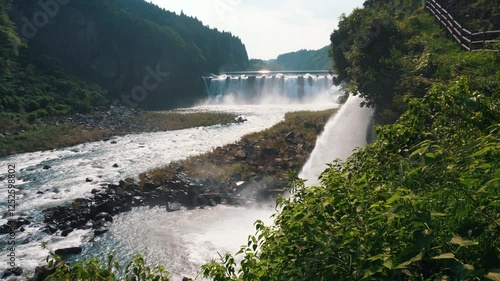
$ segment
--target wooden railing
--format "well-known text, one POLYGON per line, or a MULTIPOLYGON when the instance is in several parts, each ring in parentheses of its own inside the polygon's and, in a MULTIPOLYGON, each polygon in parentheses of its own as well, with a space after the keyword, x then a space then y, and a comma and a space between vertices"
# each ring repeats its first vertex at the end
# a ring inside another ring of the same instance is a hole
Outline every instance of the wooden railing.
POLYGON ((488 49, 491 44, 498 43, 500 42, 500 30, 479 32, 471 32, 460 25, 451 15, 451 14, 434 0, 425 0, 425 6, 437 19, 463 48, 469 51, 487 50, 492 51, 499 51, 497 50, 488 49))

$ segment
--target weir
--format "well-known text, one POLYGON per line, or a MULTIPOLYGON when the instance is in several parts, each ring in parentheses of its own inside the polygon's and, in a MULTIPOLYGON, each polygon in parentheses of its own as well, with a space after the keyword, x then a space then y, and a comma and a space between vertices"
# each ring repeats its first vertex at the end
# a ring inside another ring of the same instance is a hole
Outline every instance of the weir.
POLYGON ((333 94, 333 84, 334 73, 327 70, 312 70, 310 71, 282 71, 278 72, 260 71, 227 72, 218 76, 214 75, 203 77, 206 83, 206 89, 208 98, 212 101, 219 102, 229 97, 236 102, 246 102, 253 103, 263 100, 269 101, 274 99, 280 101, 284 98, 294 101, 305 101, 312 100, 321 95, 329 94, 333 94))

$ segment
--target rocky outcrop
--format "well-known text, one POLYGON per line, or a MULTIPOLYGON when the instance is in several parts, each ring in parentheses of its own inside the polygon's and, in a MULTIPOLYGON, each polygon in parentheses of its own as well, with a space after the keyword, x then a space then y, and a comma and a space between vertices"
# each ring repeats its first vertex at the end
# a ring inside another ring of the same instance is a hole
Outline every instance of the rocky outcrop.
POLYGON ((99 235, 107 231, 106 224, 113 221, 113 215, 129 211, 134 207, 139 206, 164 206, 170 211, 175 211, 180 210, 181 206, 192 207, 196 207, 202 205, 211 205, 221 203, 222 194, 203 194, 203 185, 196 182, 182 173, 181 172, 166 184, 161 185, 153 183, 148 183, 141 187, 134 183, 128 183, 122 180, 118 185, 112 184, 102 186, 100 190, 96 189, 92 191, 93 197, 76 199, 70 206, 59 206, 43 210, 45 226, 44 231, 51 233, 55 233, 59 231, 62 236, 68 235, 74 229, 94 229, 94 234, 99 235))
POLYGON ((1 278, 3 279, 7 279, 7 278, 15 276, 19 276, 23 273, 23 269, 20 267, 12 267, 14 268, 10 268, 4 271, 1 278))
POLYGON ((80 247, 71 247, 67 248, 63 248, 55 250, 54 254, 62 256, 73 255, 78 254, 82 252, 82 248, 80 247))
POLYGON ((0 227, 0 234, 5 234, 17 231, 24 231, 23 225, 29 225, 31 222, 25 218, 21 217, 18 218, 14 218, 8 219, 8 222, 0 227))

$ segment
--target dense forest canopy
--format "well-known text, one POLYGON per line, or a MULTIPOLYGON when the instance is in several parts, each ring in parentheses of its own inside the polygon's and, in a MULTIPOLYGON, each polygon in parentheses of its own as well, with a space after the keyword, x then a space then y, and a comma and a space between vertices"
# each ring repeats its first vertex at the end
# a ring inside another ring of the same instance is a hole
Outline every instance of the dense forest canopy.
POLYGON ((167 11, 143 0, 34 1, 28 0, 0 0, 0 66, 3 70, 0 74, 0 108, 3 113, 30 114, 32 118, 52 115, 90 111, 93 106, 116 100, 132 106, 158 109, 190 104, 204 95, 202 75, 208 72, 216 73, 222 70, 242 70, 248 67, 248 57, 245 47, 239 38, 229 33, 211 29, 195 18, 167 11))
MULTIPOLYGON (((462 75, 469 75, 475 77, 472 88, 490 96, 500 90, 499 85, 495 78, 498 70, 498 57, 494 56, 491 61, 482 60, 491 57, 472 53, 463 54, 457 43, 436 39, 449 37, 445 30, 436 28, 432 16, 426 14, 419 0, 389 1, 370 0, 365 2, 365 9, 357 9, 350 15, 341 19, 338 29, 331 34, 332 47, 330 53, 338 75, 336 83, 353 93, 358 93, 367 100, 367 105, 376 107, 377 121, 382 124, 394 122, 407 109, 404 97, 423 97, 435 81, 447 81, 462 75), (461 64, 457 67, 456 62, 461 60, 461 64)), ((486 6, 480 8, 484 14, 493 14, 493 10, 486 6)), ((462 24, 466 23, 467 19, 461 16, 462 24)), ((475 4, 485 1, 479 0, 475 4)))
POLYGON ((249 70, 269 70, 273 71, 286 70, 328 70, 332 68, 331 60, 328 56, 330 46, 326 46, 318 50, 301 50, 294 52, 287 53, 279 55, 276 59, 269 60, 251 59, 249 65, 249 70))

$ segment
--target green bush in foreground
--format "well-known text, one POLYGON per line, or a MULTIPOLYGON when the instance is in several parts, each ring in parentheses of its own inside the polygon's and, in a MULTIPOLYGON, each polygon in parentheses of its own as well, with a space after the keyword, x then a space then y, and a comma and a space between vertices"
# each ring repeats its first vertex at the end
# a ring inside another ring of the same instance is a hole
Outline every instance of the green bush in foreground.
POLYGON ((237 268, 234 256, 226 255, 221 264, 213 262, 203 267, 204 275, 215 280, 487 280, 500 280, 500 124, 499 98, 495 95, 489 97, 469 90, 467 81, 463 79, 445 88, 435 87, 422 99, 409 99, 409 108, 396 124, 379 128, 377 141, 365 149, 358 151, 344 163, 335 162, 321 175, 322 186, 304 188, 300 181, 294 198, 281 200, 282 211, 277 214, 274 226, 265 226, 260 222, 256 223, 257 233, 239 253, 244 257, 237 268))
POLYGON ((135 255, 122 272, 122 270, 118 262, 114 261, 114 255, 110 253, 106 264, 101 263, 98 258, 92 258, 82 262, 77 263, 71 267, 60 258, 57 255, 47 259, 49 267, 55 267, 56 271, 44 280, 46 281, 78 280, 93 281, 168 281, 169 274, 164 267, 159 265, 153 268, 147 265, 144 260, 140 255, 135 255))

